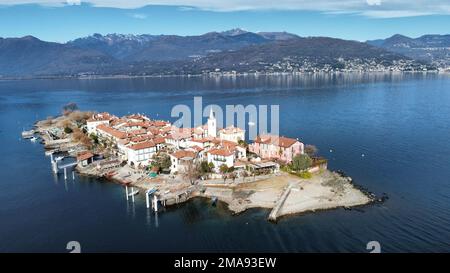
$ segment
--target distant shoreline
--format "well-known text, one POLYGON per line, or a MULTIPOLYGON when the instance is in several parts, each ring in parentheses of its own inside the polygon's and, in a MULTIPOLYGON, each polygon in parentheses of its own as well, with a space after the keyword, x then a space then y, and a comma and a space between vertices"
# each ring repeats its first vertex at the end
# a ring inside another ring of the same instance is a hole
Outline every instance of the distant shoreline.
POLYGON ((432 70, 428 71, 351 71, 317 72, 293 72, 261 73, 246 73, 226 74, 214 72, 206 74, 177 74, 147 75, 103 75, 81 76, 36 76, 14 77, 0 77, 0 81, 37 80, 90 80, 113 79, 128 79, 151 78, 197 78, 201 77, 210 78, 215 78, 219 77, 224 78, 254 76, 292 76, 315 75, 321 74, 325 75, 342 74, 450 74, 450 70, 432 70))

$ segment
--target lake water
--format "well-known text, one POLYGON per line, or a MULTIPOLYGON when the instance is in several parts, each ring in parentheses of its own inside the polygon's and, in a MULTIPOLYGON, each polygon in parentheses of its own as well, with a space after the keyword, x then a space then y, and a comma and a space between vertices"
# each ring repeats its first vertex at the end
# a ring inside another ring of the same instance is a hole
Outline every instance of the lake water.
POLYGON ((382 252, 450 252, 450 76, 433 74, 318 75, 220 78, 168 78, 0 81, 0 141, 1 145, 0 170, 0 252, 64 252, 68 241, 80 241, 83 252, 204 252, 250 251, 265 252, 366 252, 366 243, 374 240, 380 242, 382 252), (109 111, 119 116, 132 112, 146 113, 154 118, 170 119, 170 109, 177 104, 192 104, 194 96, 202 96, 204 104, 249 104, 280 105, 280 133, 317 145, 320 155, 329 158, 329 169, 343 170, 359 184, 380 195, 386 193, 390 198, 384 203, 364 207, 362 211, 338 209, 284 218, 276 224, 266 221, 268 210, 254 209, 234 217, 222 204, 213 208, 207 200, 197 199, 155 215, 145 208, 145 200, 141 195, 134 205, 126 202, 123 188, 115 184, 77 176, 74 182, 70 177, 65 183, 62 176, 56 177, 51 172, 50 159, 45 156, 42 145, 21 139, 21 130, 28 128, 37 120, 56 115, 67 102, 76 102, 82 110, 109 111))

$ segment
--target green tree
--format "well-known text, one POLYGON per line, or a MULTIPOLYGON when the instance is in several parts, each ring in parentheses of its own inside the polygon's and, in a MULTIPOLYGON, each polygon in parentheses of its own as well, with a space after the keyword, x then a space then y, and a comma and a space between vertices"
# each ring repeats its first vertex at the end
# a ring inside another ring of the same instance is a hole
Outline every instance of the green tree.
POLYGON ((64 130, 65 133, 68 134, 72 133, 74 131, 69 127, 65 127, 64 130))
POLYGON ((219 169, 222 174, 223 174, 227 173, 229 169, 227 165, 226 164, 222 164, 219 169))
POLYGON ((240 140, 239 138, 238 143, 238 144, 246 148, 248 147, 248 143, 244 140, 240 140))
POLYGON ((152 167, 155 167, 159 169, 159 170, 163 170, 169 168, 170 168, 171 164, 172 164, 169 155, 165 154, 155 154, 153 158, 152 167))
POLYGON ((211 168, 210 163, 209 165, 207 161, 202 161, 200 164, 200 173, 203 174, 209 173, 211 172, 211 168))
POLYGON ((294 156, 291 167, 293 171, 299 171, 304 170, 310 167, 312 163, 312 161, 310 157, 306 154, 300 154, 302 155, 298 155, 294 156))
POLYGON ((96 134, 92 133, 91 132, 90 137, 94 142, 96 144, 100 143, 99 142, 98 136, 96 134))

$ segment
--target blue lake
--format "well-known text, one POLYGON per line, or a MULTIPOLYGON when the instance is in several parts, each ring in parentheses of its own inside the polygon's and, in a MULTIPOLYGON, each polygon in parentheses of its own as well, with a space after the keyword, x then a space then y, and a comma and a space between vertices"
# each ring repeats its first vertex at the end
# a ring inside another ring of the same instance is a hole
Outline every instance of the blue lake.
POLYGON ((0 252, 67 252, 66 245, 68 241, 80 241, 83 252, 226 252, 230 251, 283 252, 367 252, 366 245, 368 241, 379 241, 383 252, 450 252, 450 76, 439 74, 363 74, 329 75, 317 74, 300 76, 271 76, 224 78, 149 78, 121 79, 0 81, 0 140, 2 153, 0 159, 0 252), (223 204, 213 208, 207 200, 197 199, 156 215, 145 208, 145 200, 141 195, 135 204, 126 202, 123 188, 115 184, 77 176, 75 181, 52 175, 49 157, 44 156, 43 145, 21 139, 20 133, 38 120, 59 114, 64 103, 75 102, 83 110, 108 111, 118 115, 134 112, 145 113, 154 118, 171 119, 170 112, 173 106, 179 104, 192 105, 194 96, 202 96, 204 104, 280 105, 280 130, 283 135, 294 137, 317 146, 321 155, 329 158, 329 169, 344 171, 360 185, 380 195, 386 193, 390 198, 384 203, 364 207, 362 211, 337 209, 284 218, 276 224, 266 221, 268 210, 254 209, 233 217, 223 204))

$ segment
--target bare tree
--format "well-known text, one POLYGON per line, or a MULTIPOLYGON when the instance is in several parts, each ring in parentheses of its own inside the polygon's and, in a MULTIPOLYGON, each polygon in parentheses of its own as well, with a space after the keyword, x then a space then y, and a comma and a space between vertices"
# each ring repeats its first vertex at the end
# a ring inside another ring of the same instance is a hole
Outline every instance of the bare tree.
POLYGON ((64 115, 68 115, 74 111, 78 110, 78 107, 76 103, 72 102, 69 103, 63 106, 62 111, 64 115))
POLYGON ((231 172, 229 175, 229 178, 231 178, 234 184, 236 177, 237 179, 237 176, 235 172, 231 172))
POLYGON ((245 182, 245 178, 249 176, 249 173, 248 175, 247 171, 244 170, 241 174, 242 174, 243 182, 245 182))
POLYGON ((190 185, 194 185, 196 180, 199 178, 200 174, 199 166, 192 161, 189 161, 189 162, 186 166, 183 173, 182 174, 183 178, 189 180, 189 182, 192 184, 190 185))
POLYGON ((318 150, 318 148, 316 146, 307 144, 306 146, 305 144, 304 152, 311 157, 313 157, 317 154, 318 150))

